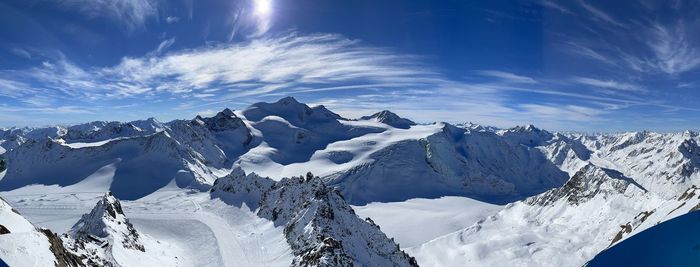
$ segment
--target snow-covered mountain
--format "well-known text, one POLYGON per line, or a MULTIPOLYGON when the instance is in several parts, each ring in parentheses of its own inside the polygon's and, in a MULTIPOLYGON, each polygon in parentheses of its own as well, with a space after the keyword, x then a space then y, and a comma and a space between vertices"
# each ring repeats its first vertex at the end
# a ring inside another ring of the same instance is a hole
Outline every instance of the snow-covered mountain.
POLYGON ((236 205, 244 204, 257 210, 258 215, 271 221, 276 225, 284 228, 284 233, 295 255, 292 265, 299 266, 417 266, 415 260, 399 249, 398 245, 379 230, 379 227, 370 220, 360 219, 337 191, 325 185, 319 177, 314 177, 310 172, 305 176, 287 178, 277 181, 254 174, 247 175, 240 169, 235 169, 230 175, 217 180, 211 190, 213 196, 219 197, 236 205))
POLYGON ((471 262, 476 265, 563 266, 580 266, 604 249, 658 223, 700 208, 696 195, 697 171, 694 159, 697 155, 694 144, 698 135, 691 132, 669 134, 639 133, 599 136, 569 136, 570 143, 564 146, 561 142, 546 142, 537 147, 555 160, 565 147, 573 148, 583 145, 591 152, 587 160, 570 152, 564 161, 551 160, 564 168, 575 166, 583 166, 562 186, 524 200, 509 204, 504 209, 465 229, 439 238, 410 249, 409 253, 417 257, 419 263, 430 266, 456 265, 462 262, 471 262))
MULTIPOLYGON (((133 235, 128 243, 165 256, 173 265, 192 265, 192 259, 212 258, 204 252, 187 250, 187 244, 165 229, 179 229, 179 225, 165 223, 162 230, 149 221, 159 216, 187 216, 187 227, 203 227, 202 236, 214 235, 216 247, 211 265, 226 265, 243 258, 248 265, 387 265, 462 266, 466 261, 476 266, 581 266, 602 250, 654 225, 699 208, 700 137, 695 132, 665 133, 640 132, 593 135, 548 132, 530 125, 501 129, 471 124, 452 125, 448 123, 416 124, 387 110, 357 119, 346 119, 322 106, 311 107, 288 97, 272 103, 257 103, 239 112, 226 109, 212 116, 163 123, 153 119, 130 122, 95 122, 71 126, 11 129, 0 131, 0 146, 6 150, 7 171, 0 171, 0 193, 15 206, 29 211, 30 222, 45 222, 59 233, 65 232, 64 244, 88 244, 102 252, 94 261, 119 262, 119 258, 144 257, 141 249, 122 249, 123 232, 138 232, 140 226, 149 233, 133 235), (106 236, 83 229, 65 229, 78 221, 107 231, 115 221, 121 229, 106 236), (412 214, 418 223, 400 223, 387 215, 398 210, 412 214), (126 205, 120 215, 138 217, 130 230, 125 217, 111 216, 109 210, 117 211, 118 198, 126 205), (243 230, 258 234, 236 236, 236 245, 216 236, 243 230), (43 207, 77 211, 60 219, 43 207), (431 219, 464 212, 472 213, 461 220, 431 219), (159 238, 171 239, 172 247, 158 246, 159 238), (222 249, 235 249, 234 258, 223 256, 222 249), (88 232, 99 241, 89 241, 78 232, 88 232), (177 211, 176 215, 155 211, 164 207, 177 211), (368 221, 356 216, 354 209, 371 217, 368 221), (204 254, 185 257, 172 251, 204 254), (258 254, 250 247, 267 247, 258 254), (83 220, 77 216, 84 213, 94 214, 83 220), (319 175, 299 178, 308 172, 319 175), (405 247, 393 240, 405 240, 405 247), (426 227, 440 230, 422 231, 426 227)), ((74 248, 71 253, 85 253, 74 248)))
POLYGON ((194 264, 188 261, 179 253, 179 249, 169 244, 160 242, 149 236, 140 234, 134 227, 124 213, 121 204, 111 193, 106 193, 89 213, 83 215, 80 219, 63 238, 64 247, 74 254, 80 256, 82 263, 88 266, 125 266, 156 265, 179 266, 194 264))
POLYGON ((461 195, 505 202, 526 197, 563 184, 568 177, 535 148, 521 145, 520 141, 531 137, 533 128, 501 132, 467 130, 444 123, 417 126, 407 129, 393 127, 390 122, 405 121, 389 111, 375 114, 378 121, 368 120, 353 121, 345 119, 321 106, 312 108, 289 97, 273 103, 257 103, 237 114, 227 109, 211 117, 160 123, 152 119, 140 122, 120 123, 95 122, 56 130, 36 129, 19 136, 25 141, 8 151, 7 157, 17 164, 11 164, 6 177, 0 181, 0 190, 10 190, 30 184, 56 184, 63 186, 79 183, 100 169, 114 171, 111 181, 101 181, 120 199, 135 199, 144 196, 174 181, 181 187, 207 187, 237 166, 271 177, 295 176, 309 171, 319 174, 327 183, 339 188, 351 204, 361 204, 377 201, 400 201, 417 197, 437 197, 447 195, 461 195), (82 168, 69 168, 79 163, 82 168), (57 133, 46 136, 46 132, 57 133))
POLYGON ((697 266, 700 262, 698 255, 698 236, 700 233, 700 212, 695 211, 678 217, 662 223, 644 231, 604 251, 598 255, 592 260, 585 265, 589 267, 604 266, 697 266))
POLYGON ((392 112, 388 110, 384 110, 379 112, 378 112, 369 116, 364 116, 359 119, 362 120, 372 120, 386 124, 396 128, 405 129, 411 128, 409 127, 413 126, 417 124, 409 119, 403 118, 392 112))

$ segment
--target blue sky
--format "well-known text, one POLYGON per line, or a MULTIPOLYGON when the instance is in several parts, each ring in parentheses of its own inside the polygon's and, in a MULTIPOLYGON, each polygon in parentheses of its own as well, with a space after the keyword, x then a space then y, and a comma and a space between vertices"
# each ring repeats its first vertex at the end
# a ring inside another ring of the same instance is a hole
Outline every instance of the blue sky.
POLYGON ((532 0, 504 1, 358 0, 352 1, 318 0, 180 1, 150 0, 31 0, 0 2, 0 127, 78 123, 93 120, 131 120, 155 117, 163 121, 211 114, 226 107, 241 109, 254 102, 271 101, 290 95, 308 104, 322 104, 350 119, 386 108, 420 122, 471 122, 502 127, 530 124, 553 130, 600 131, 650 130, 671 131, 698 128, 700 45, 700 4, 692 1, 577 1, 532 0))

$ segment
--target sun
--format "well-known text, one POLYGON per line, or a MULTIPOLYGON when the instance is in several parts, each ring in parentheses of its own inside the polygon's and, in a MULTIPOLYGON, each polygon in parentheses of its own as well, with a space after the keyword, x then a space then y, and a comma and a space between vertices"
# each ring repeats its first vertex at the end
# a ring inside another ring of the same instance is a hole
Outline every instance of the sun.
POLYGON ((254 10, 255 14, 259 16, 264 17, 268 16, 272 11, 272 0, 253 0, 254 4, 254 10))

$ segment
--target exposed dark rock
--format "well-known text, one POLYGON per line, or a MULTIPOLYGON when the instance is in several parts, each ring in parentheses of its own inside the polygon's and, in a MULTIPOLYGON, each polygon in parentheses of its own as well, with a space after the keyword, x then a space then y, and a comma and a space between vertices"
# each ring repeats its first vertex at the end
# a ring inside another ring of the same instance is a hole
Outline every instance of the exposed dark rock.
POLYGON ((72 253, 67 250, 64 246, 61 238, 49 230, 47 229, 41 228, 40 231, 47 237, 50 244, 50 248, 51 252, 55 255, 57 262, 55 262, 57 267, 64 267, 85 266, 79 257, 72 253))
POLYGON ((417 124, 409 119, 403 118, 392 112, 387 110, 382 111, 378 112, 369 116, 364 116, 359 119, 362 120, 369 120, 373 119, 377 121, 391 126, 397 128, 403 129, 407 129, 417 124))
POLYGON ((598 195, 605 197, 615 194, 620 194, 624 193, 628 186, 632 185, 636 186, 642 190, 646 191, 643 187, 630 178, 626 177, 619 172, 609 169, 601 168, 589 163, 570 178, 562 187, 550 190, 543 194, 529 198, 525 202, 529 204, 545 206, 555 202, 560 199, 565 198, 572 205, 577 205, 587 201, 598 195))
POLYGON ((252 174, 246 175, 238 168, 229 176, 218 179, 212 189, 212 197, 220 197, 226 201, 230 199, 246 199, 257 198, 258 216, 271 220, 275 225, 284 227, 284 233, 295 256, 292 266, 417 266, 415 259, 403 252, 395 242, 380 231, 376 224, 360 219, 342 197, 338 191, 326 186, 320 178, 308 173, 304 176, 286 178, 277 182, 252 174), (224 196, 225 192, 233 195, 228 197, 224 196), (249 185, 246 187, 239 187, 235 185, 249 185))
POLYGON ((7 234, 9 234, 10 233, 9 228, 8 230, 5 226, 1 225, 0 226, 0 235, 7 234))

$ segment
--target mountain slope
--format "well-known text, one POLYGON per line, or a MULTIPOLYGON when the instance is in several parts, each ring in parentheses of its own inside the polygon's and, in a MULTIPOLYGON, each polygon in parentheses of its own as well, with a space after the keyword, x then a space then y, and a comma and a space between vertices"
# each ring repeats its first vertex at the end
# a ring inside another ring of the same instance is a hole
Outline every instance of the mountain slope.
POLYGON ((55 234, 49 230, 42 228, 37 228, 9 205, 4 199, 0 198, 0 260, 11 266, 24 266, 28 265, 39 266, 83 266, 78 256, 70 252, 64 247, 60 238, 55 234))
POLYGON ((448 195, 461 195, 497 203, 502 203, 523 198, 563 184, 568 177, 545 157, 539 150, 508 141, 494 132, 482 131, 471 131, 443 123, 432 126, 436 131, 419 138, 403 140, 386 146, 369 155, 371 161, 357 166, 330 179, 329 183, 340 188, 343 194, 352 204, 361 205, 374 201, 401 201, 416 197, 433 198, 448 195))
POLYGON ((417 124, 409 119, 403 118, 392 112, 387 110, 382 111, 378 112, 369 116, 364 116, 359 119, 362 120, 372 120, 389 125, 393 127, 403 129, 407 129, 417 124))
POLYGON ((17 164, 10 164, 6 177, 0 180, 0 190, 10 190, 32 184, 68 186, 79 184, 103 169, 115 169, 102 183, 106 186, 95 191, 111 190, 120 199, 137 199, 175 182, 178 187, 206 189, 219 177, 224 176, 237 166, 273 177, 291 176, 310 171, 320 174, 326 183, 340 188, 351 204, 363 204, 375 201, 400 201, 417 197, 431 198, 449 195, 469 196, 492 202, 502 203, 523 198, 563 184, 567 177, 537 149, 521 144, 520 139, 531 138, 533 132, 552 135, 533 127, 499 133, 491 131, 461 128, 444 123, 416 126, 406 129, 389 126, 386 122, 399 120, 395 114, 387 112, 377 114, 376 120, 349 121, 321 106, 310 107, 291 98, 285 98, 273 103, 258 103, 238 113, 225 109, 214 116, 160 123, 152 119, 127 123, 96 122, 68 127, 52 127, 17 132, 17 144, 13 142, 7 156, 17 164), (82 168, 70 168, 78 164, 82 168))
MULTIPOLYGON (((168 184, 180 174, 178 170, 193 170, 189 166, 197 163, 196 159, 166 132, 159 132, 151 135, 116 140, 96 146, 89 146, 74 148, 63 145, 56 141, 48 139, 41 141, 29 140, 6 154, 10 162, 6 175, 0 182, 0 189, 9 190, 32 184, 57 184, 61 186, 73 185, 83 181, 107 166, 114 166, 113 172, 104 178, 103 184, 108 188, 92 188, 98 191, 112 190, 119 198, 132 199, 139 198, 168 184)), ((206 176, 190 174, 184 184, 196 184, 206 180, 206 176)))
POLYGON ((620 241, 656 224, 697 209, 700 199, 696 198, 695 187, 674 198, 666 199, 645 189, 633 179, 626 177, 615 171, 588 164, 582 168, 563 186, 506 206, 503 210, 463 230, 450 234, 413 248, 408 252, 417 257, 419 264, 427 266, 453 266, 463 262, 470 262, 478 266, 505 265, 532 266, 580 266, 610 245, 620 241))
POLYGON ((83 256, 83 262, 89 266, 131 266, 154 265, 181 266, 193 264, 184 261, 178 248, 168 244, 162 244, 148 236, 139 234, 124 213, 120 202, 109 193, 103 196, 89 213, 84 215, 73 227, 64 239, 65 246, 74 253, 83 256))
MULTIPOLYGON (((335 198, 342 195, 346 204, 375 206, 379 202, 388 202, 401 208, 416 198, 437 199, 446 196, 468 197, 491 204, 508 204, 499 212, 466 228, 412 248, 419 262, 426 265, 471 263, 477 265, 550 265, 573 266, 585 263, 600 251, 656 224, 697 209, 700 192, 696 192, 700 173, 700 137, 694 132, 668 133, 637 132, 631 133, 586 135, 573 133, 552 133, 530 125, 504 129, 468 124, 455 126, 445 123, 415 125, 387 111, 357 120, 347 120, 322 106, 310 107, 290 97, 271 103, 257 103, 241 111, 224 110, 213 116, 161 123, 153 119, 125 123, 97 122, 67 127, 59 126, 34 129, 13 129, 0 131, 0 146, 7 149, 7 169, 0 181, 0 190, 12 190, 17 194, 47 190, 68 194, 112 191, 116 197, 133 201, 169 191, 201 195, 237 168, 275 178, 294 177, 310 171, 321 176, 310 184, 251 178, 228 188, 227 198, 214 192, 215 199, 239 207, 245 206, 258 216, 286 228, 290 224, 305 225, 309 231, 339 233, 351 228, 365 229, 353 219, 330 220, 323 210, 332 209, 344 214, 348 212, 335 198), (283 206, 292 211, 285 219, 273 218, 274 210, 283 206), (300 208, 287 202, 308 204, 300 208)), ((349 237, 335 234, 319 239, 291 226, 287 239, 299 265, 309 259, 345 262, 349 259, 365 259, 364 255, 386 255, 393 253, 390 245, 370 248, 355 245, 352 239, 339 250, 333 241, 323 246, 326 237, 339 241, 349 237)), ((394 233, 400 225, 388 223, 381 228, 394 233)), ((376 220, 379 224, 393 220, 376 220)), ((41 197, 31 203, 41 203, 41 197)))
POLYGON ((257 208, 259 216, 273 221, 276 225, 283 226, 285 235, 295 255, 292 266, 417 266, 416 261, 399 249, 398 245, 388 238, 372 222, 360 219, 337 192, 323 184, 321 179, 310 174, 305 177, 286 178, 276 182, 253 174, 246 175, 242 170, 236 169, 231 175, 217 180, 212 189, 212 196, 219 197, 236 205, 246 204, 247 206, 257 208))
POLYGON ((600 253, 596 257, 586 264, 587 267, 604 266, 696 266, 700 265, 700 256, 698 255, 700 230, 700 211, 696 211, 678 217, 657 225, 638 234, 600 253))

